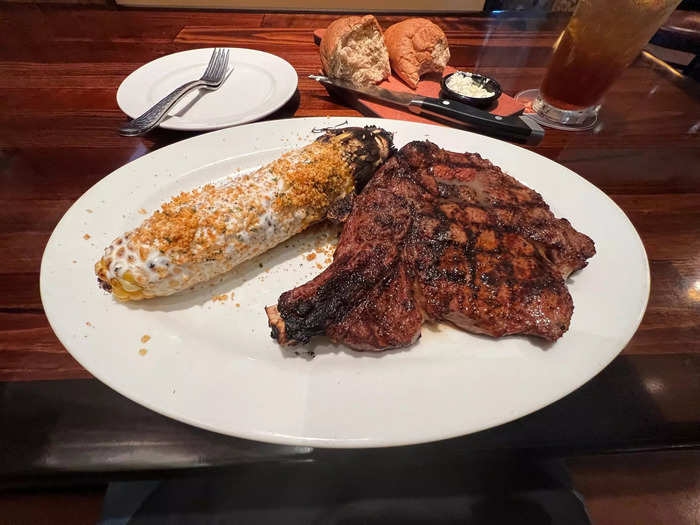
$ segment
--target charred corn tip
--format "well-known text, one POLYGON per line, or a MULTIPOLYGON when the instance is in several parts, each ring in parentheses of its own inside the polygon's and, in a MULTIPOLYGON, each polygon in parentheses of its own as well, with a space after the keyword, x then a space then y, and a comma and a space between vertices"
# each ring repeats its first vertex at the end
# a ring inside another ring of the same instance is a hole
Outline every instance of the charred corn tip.
POLYGON ((393 133, 387 131, 381 128, 374 126, 367 126, 365 127, 348 127, 332 129, 327 129, 325 134, 317 139, 319 141, 331 141, 346 142, 356 140, 363 144, 366 148, 370 147, 371 141, 367 140, 370 135, 374 140, 374 144, 377 149, 372 148, 365 152, 373 154, 379 160, 385 160, 393 151, 393 133))
POLYGON ((349 127, 330 129, 316 141, 340 144, 342 148, 350 153, 350 162, 353 168, 353 177, 356 191, 360 192, 379 166, 394 152, 393 139, 393 133, 374 126, 349 127))

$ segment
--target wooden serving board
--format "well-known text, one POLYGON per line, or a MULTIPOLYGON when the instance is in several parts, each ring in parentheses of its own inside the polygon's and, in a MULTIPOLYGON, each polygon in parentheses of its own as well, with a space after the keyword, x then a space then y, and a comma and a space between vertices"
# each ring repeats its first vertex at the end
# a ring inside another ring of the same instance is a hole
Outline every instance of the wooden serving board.
MULTIPOLYGON (((422 117, 411 112, 370 100, 358 98, 355 103, 358 110, 368 116, 435 124, 441 124, 436 121, 422 117)), ((397 77, 392 75, 387 79, 378 84, 378 87, 400 92, 414 93, 430 97, 438 97, 441 89, 440 83, 442 76, 437 73, 424 76, 415 91, 397 77)), ((509 95, 503 93, 496 102, 495 106, 486 109, 493 115, 510 116, 518 113, 525 108, 509 95)), ((319 45, 326 29, 318 29, 313 32, 315 44, 319 45)), ((447 66, 442 75, 447 75, 456 71, 453 67, 447 66)))

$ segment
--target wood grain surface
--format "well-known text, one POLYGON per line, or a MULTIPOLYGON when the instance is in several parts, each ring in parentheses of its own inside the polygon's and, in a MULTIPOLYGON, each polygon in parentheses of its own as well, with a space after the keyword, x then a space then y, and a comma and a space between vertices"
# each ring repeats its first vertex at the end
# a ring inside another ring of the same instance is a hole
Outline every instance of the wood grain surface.
MULTIPOLYGON (((125 118, 116 104, 115 93, 120 82, 138 66, 168 53, 212 45, 246 47, 274 53, 289 61, 299 73, 299 94, 269 119, 297 116, 358 115, 357 111, 332 101, 321 86, 305 77, 321 68, 311 30, 325 26, 338 15, 128 10, 108 7, 1 3, 0 8, 0 215, 0 291, 0 382, 91 377, 69 355, 54 336, 43 313, 37 282, 42 250, 54 226, 75 199, 104 176, 133 159, 192 134, 159 130, 147 137, 123 138, 116 131, 125 118)), ((592 132, 574 133, 550 130, 535 151, 571 168, 611 196, 629 216, 644 241, 651 262, 652 288, 648 311, 639 330, 624 352, 629 355, 648 354, 686 355, 700 352, 700 92, 697 85, 678 77, 650 59, 641 56, 607 95, 599 124, 592 132)), ((567 18, 491 15, 430 17, 445 29, 452 49, 452 65, 493 75, 510 95, 539 84, 554 42, 567 18)), ((385 27, 401 17, 378 17, 385 27)))

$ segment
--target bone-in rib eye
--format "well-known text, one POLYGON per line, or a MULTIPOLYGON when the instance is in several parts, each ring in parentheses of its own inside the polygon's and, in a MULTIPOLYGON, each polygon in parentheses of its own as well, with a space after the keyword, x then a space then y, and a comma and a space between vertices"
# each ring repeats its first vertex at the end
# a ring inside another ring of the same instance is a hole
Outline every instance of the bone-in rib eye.
POLYGON ((584 267, 595 252, 593 240, 575 230, 566 219, 556 219, 540 195, 509 176, 477 154, 462 154, 446 151, 429 142, 411 142, 385 163, 357 198, 340 237, 332 264, 312 281, 282 294, 277 305, 266 308, 273 336, 282 344, 307 343, 313 335, 326 334, 333 340, 361 350, 382 350, 409 345, 419 337, 423 321, 448 321, 468 331, 496 336, 527 334, 555 341, 568 329, 574 305, 564 281, 570 273, 584 267))

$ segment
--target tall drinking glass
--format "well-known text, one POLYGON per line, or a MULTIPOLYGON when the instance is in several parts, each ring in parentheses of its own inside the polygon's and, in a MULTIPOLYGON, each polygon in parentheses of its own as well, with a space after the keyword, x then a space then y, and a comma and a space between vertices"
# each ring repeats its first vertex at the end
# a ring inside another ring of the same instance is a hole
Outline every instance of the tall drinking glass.
POLYGON ((591 128, 595 124, 603 95, 608 89, 637 56, 643 47, 680 2, 679 0, 580 0, 567 26, 557 41, 540 89, 530 89, 517 94, 516 99, 527 105, 531 105, 535 112, 532 116, 543 125, 562 129, 579 130, 591 128))

